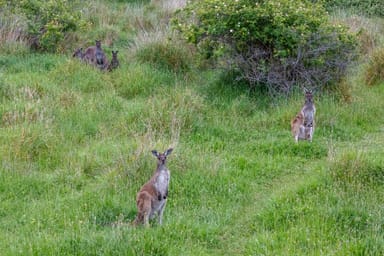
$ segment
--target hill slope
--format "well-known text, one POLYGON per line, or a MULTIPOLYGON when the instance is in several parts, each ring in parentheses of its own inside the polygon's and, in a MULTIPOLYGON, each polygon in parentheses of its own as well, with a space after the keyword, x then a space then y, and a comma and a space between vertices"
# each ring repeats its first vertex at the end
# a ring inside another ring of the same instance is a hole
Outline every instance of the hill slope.
MULTIPOLYGON (((366 255, 380 255, 384 253, 383 221, 384 181, 383 134, 384 125, 384 84, 369 88, 360 82, 358 71, 350 79, 352 100, 348 104, 329 95, 316 97, 317 125, 313 143, 302 142, 295 146, 289 130, 289 121, 304 102, 301 95, 271 103, 263 97, 251 94, 240 86, 228 86, 228 80, 218 71, 190 70, 186 72, 175 72, 132 59, 131 49, 120 42, 121 67, 113 73, 103 73, 65 55, 21 53, 1 55, 0 92, 1 136, 0 202, 0 249, 3 255, 366 255), (149 151, 153 149, 163 150, 174 145, 175 150, 167 162, 172 174, 168 204, 165 210, 163 226, 154 225, 151 229, 135 228, 128 225, 136 215, 135 195, 155 169, 155 160, 149 151)), ((123 3, 109 6, 111 12, 123 9, 123 3)))

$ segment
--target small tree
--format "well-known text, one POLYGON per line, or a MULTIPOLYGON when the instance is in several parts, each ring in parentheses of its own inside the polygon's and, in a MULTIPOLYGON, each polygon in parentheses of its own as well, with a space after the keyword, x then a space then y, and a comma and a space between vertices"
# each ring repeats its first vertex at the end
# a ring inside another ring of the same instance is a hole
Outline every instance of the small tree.
POLYGON ((329 23, 327 14, 322 5, 303 0, 205 0, 190 2, 186 8, 177 13, 173 23, 177 29, 183 33, 188 41, 197 45, 207 58, 218 57, 226 57, 226 64, 239 70, 241 78, 246 80, 253 87, 266 87, 272 94, 279 93, 289 93, 297 86, 303 86, 313 88, 339 81, 345 73, 347 66, 353 58, 356 46, 356 40, 341 25, 333 25, 329 23))

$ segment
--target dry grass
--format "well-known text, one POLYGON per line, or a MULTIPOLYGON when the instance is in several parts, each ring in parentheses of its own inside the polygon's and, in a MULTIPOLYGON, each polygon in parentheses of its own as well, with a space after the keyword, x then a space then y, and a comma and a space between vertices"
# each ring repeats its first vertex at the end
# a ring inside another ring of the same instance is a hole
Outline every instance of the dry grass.
POLYGON ((187 2, 186 0, 165 0, 161 1, 157 0, 153 0, 152 3, 157 6, 158 6, 165 12, 171 13, 179 9, 181 9, 185 7, 187 2))
POLYGON ((26 28, 26 21, 19 17, 14 15, 10 15, 6 16, 5 12, 0 12, 1 16, 0 17, 0 42, 4 43, 9 42, 16 42, 25 40, 26 36, 25 32, 26 28))
POLYGON ((365 71, 364 77, 365 79, 365 83, 370 86, 376 85, 382 82, 384 82, 384 48, 379 48, 381 49, 378 49, 372 54, 367 67, 365 71))
POLYGON ((334 13, 331 18, 333 23, 342 23, 346 25, 352 33, 357 33, 359 40, 361 53, 369 56, 374 50, 376 48, 384 43, 384 24, 382 20, 373 18, 369 18, 361 16, 348 14, 344 11, 339 10, 338 12, 334 13))

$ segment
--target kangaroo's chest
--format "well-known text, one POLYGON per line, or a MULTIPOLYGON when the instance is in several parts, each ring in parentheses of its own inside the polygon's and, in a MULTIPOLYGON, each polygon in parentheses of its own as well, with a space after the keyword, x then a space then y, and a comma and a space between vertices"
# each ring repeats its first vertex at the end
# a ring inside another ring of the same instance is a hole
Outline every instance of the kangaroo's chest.
POLYGON ((169 184, 170 178, 170 172, 167 170, 162 170, 159 174, 156 179, 155 185, 155 189, 156 187, 157 191, 159 191, 161 195, 165 195, 167 192, 169 184))
POLYGON ((302 111, 304 115, 304 125, 308 126, 307 125, 311 124, 313 125, 314 118, 316 110, 314 105, 310 105, 308 106, 304 106, 304 109, 303 107, 302 111))

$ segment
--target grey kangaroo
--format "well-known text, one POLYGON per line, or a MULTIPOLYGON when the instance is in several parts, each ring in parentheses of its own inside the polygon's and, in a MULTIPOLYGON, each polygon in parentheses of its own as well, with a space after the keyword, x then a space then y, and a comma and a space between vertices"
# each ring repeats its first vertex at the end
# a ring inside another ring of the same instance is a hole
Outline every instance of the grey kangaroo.
POLYGON ((158 160, 157 164, 157 168, 155 172, 149 181, 142 186, 140 190, 137 194, 136 200, 137 206, 138 211, 137 216, 133 223, 134 225, 143 224, 147 227, 149 226, 149 220, 154 218, 156 214, 158 218, 158 222, 161 226, 162 222, 163 211, 166 205, 168 194, 168 190, 170 179, 170 172, 166 166, 166 160, 168 155, 170 155, 174 148, 169 148, 163 153, 159 153, 155 150, 152 151, 152 153, 158 160))
POLYGON ((81 60, 83 60, 84 57, 83 48, 79 48, 75 50, 72 56, 72 57, 77 58, 81 60))
POLYGON ((306 91, 305 96, 305 101, 304 105, 300 111, 296 116, 291 122, 291 129, 293 137, 297 143, 299 139, 312 141, 315 127, 315 116, 316 110, 315 105, 313 101, 313 96, 311 91, 306 91))
POLYGON ((83 59, 89 64, 93 65, 97 67, 102 70, 106 69, 107 66, 108 68, 108 62, 105 54, 101 47, 101 42, 100 40, 96 40, 96 45, 94 46, 88 47, 85 51, 83 59))

